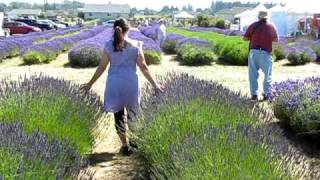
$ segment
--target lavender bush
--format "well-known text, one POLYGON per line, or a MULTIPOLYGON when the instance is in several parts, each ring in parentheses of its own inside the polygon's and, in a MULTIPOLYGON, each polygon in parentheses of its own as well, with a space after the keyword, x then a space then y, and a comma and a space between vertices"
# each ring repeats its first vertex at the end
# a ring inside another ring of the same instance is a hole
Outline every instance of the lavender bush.
POLYGON ((86 155, 92 151, 96 126, 98 121, 103 115, 102 104, 95 94, 91 93, 81 93, 78 86, 72 84, 66 81, 43 76, 36 76, 29 78, 25 78, 19 82, 1 81, 0 92, 0 157, 6 157, 0 161, 6 165, 0 167, 0 177, 11 179, 9 175, 16 175, 24 178, 29 177, 32 179, 60 179, 75 176, 79 173, 80 168, 87 165, 86 155), (12 156, 7 157, 2 154, 12 153, 12 156))
POLYGON ((176 48, 178 42, 184 39, 185 39, 187 38, 183 36, 178 34, 172 33, 168 33, 165 41, 163 45, 163 49, 165 53, 170 54, 175 54, 177 53, 176 48))
POLYGON ((141 32, 137 31, 130 31, 129 36, 130 38, 144 42, 143 43, 143 48, 146 61, 146 62, 148 65, 153 64, 160 64, 162 60, 161 51, 160 45, 154 40, 151 38, 149 38, 142 34, 141 32))
POLYGON ((111 28, 108 28, 101 33, 91 38, 80 41, 69 53, 68 55, 69 59, 69 61, 73 66, 82 67, 93 67, 98 66, 99 63, 102 57, 102 53, 105 43, 111 39, 112 39, 112 34, 113 32, 111 28))
POLYGON ((146 159, 146 167, 149 171, 152 179, 236 179, 240 177, 249 177, 253 179, 261 178, 270 179, 277 179, 286 178, 286 175, 280 170, 276 164, 276 159, 268 155, 267 151, 263 148, 262 143, 269 139, 270 132, 262 127, 252 125, 257 122, 259 117, 268 119, 268 114, 258 108, 252 113, 253 104, 248 100, 237 93, 231 91, 216 83, 199 80, 191 76, 184 74, 179 75, 175 74, 168 74, 164 77, 160 78, 166 89, 165 93, 154 94, 153 90, 149 85, 144 89, 141 101, 141 112, 129 124, 134 134, 139 147, 139 151, 143 154, 146 159))
POLYGON ((157 38, 156 32, 156 28, 160 25, 156 23, 153 24, 149 26, 143 27, 142 27, 139 29, 142 34, 154 40, 154 42, 157 38))
POLYGON ((312 50, 313 49, 317 57, 316 56, 316 61, 319 62, 320 62, 320 40, 316 41, 312 46, 312 50))
MULTIPOLYGON (((217 60, 217 56, 215 54, 212 47, 211 49, 207 44, 197 43, 193 43, 191 42, 195 42, 194 40, 189 41, 185 41, 189 43, 184 43, 180 47, 179 44, 177 49, 178 59, 182 65, 196 66, 207 65, 212 65, 210 64, 217 60)), ((199 42, 200 41, 196 41, 197 42, 199 42)))
POLYGON ((78 34, 61 38, 58 38, 44 42, 44 43, 37 44, 27 47, 23 48, 20 53, 25 63, 31 65, 29 64, 34 64, 46 62, 49 62, 53 60, 61 53, 68 50, 78 42, 84 39, 87 39, 103 31, 105 27, 103 26, 98 26, 91 29, 82 32, 78 34))
POLYGON ((293 38, 280 38, 278 44, 273 48, 275 49, 274 53, 277 57, 280 54, 281 57, 285 56, 289 61, 291 65, 302 65, 317 60, 317 56, 316 49, 312 49, 316 46, 317 43, 315 41, 302 38, 297 39, 293 38))
POLYGON ((2 40, 0 40, 0 60, 7 58, 12 57, 19 55, 22 48, 25 48, 33 45, 40 42, 48 40, 55 37, 63 36, 77 32, 87 28, 75 26, 74 27, 70 27, 63 29, 49 31, 45 32, 35 33, 31 33, 26 35, 20 36, 14 36, 6 38, 2 40))
MULTIPOLYGON (((111 39, 112 39, 113 31, 111 28, 106 30, 102 33, 90 39, 85 40, 81 42, 74 48, 69 52, 69 60, 72 65, 83 67, 93 66, 97 66, 101 58, 101 53, 106 43, 111 39)), ((160 64, 162 59, 161 54, 161 50, 158 44, 153 40, 145 36, 138 31, 131 30, 129 33, 129 38, 143 42, 143 49, 147 64, 160 64)))
POLYGON ((319 135, 320 125, 320 116, 319 112, 320 98, 320 78, 311 77, 303 80, 290 80, 278 83, 276 83, 272 86, 272 90, 269 99, 272 104, 275 115, 280 121, 283 127, 291 128, 299 134, 308 134, 319 135))
POLYGON ((287 57, 290 63, 290 64, 295 65, 303 65, 305 64, 316 60, 316 55, 312 48, 308 47, 292 47, 288 48, 288 50, 289 52, 287 57))

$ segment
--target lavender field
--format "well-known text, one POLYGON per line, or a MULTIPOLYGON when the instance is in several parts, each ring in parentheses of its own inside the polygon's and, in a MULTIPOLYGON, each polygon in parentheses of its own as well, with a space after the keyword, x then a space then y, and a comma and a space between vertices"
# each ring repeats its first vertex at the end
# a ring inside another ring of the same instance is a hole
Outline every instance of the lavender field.
POLYGON ((228 32, 217 29, 170 29, 166 43, 162 50, 154 39, 143 31, 132 30, 129 35, 131 39, 143 41, 145 56, 149 58, 150 69, 167 88, 164 94, 155 94, 139 71, 139 80, 143 85, 142 110, 129 125, 139 146, 137 154, 130 157, 123 157, 118 154, 120 143, 115 131, 112 118, 105 116, 101 109, 106 78, 105 75, 98 81, 89 94, 79 92, 79 85, 88 81, 92 76, 99 61, 104 44, 112 38, 112 29, 98 26, 71 30, 64 35, 54 35, 50 37, 32 41, 31 46, 21 46, 18 53, 24 58, 5 56, 5 62, 0 63, 0 76, 2 80, 0 88, 0 179, 10 179, 14 177, 29 179, 75 179, 82 174, 95 179, 129 179, 141 171, 153 178, 193 179, 202 178, 210 179, 227 177, 233 179, 246 176, 250 179, 320 179, 319 169, 318 146, 314 138, 318 138, 319 124, 319 84, 320 66, 316 63, 318 56, 318 42, 304 39, 282 39, 277 45, 279 60, 274 62, 274 81, 273 90, 268 103, 256 105, 248 101, 247 67, 231 65, 244 65, 247 50, 242 50, 247 44, 242 41, 239 32, 228 32), (23 64, 6 63, 12 61, 21 61, 29 56, 50 59, 30 66, 23 64), (105 161, 92 165, 90 154, 106 155, 105 161), (171 55, 161 55, 167 50, 171 50, 171 55), (286 64, 298 62, 296 66, 286 64), (229 63, 222 65, 221 60, 229 63))

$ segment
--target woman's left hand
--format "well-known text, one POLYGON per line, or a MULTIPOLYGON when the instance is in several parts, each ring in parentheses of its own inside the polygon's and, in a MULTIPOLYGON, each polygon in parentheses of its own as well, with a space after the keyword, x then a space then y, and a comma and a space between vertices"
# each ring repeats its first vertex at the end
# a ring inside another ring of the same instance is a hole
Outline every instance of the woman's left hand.
POLYGON ((85 91, 89 91, 91 89, 92 85, 88 83, 87 84, 83 84, 80 86, 80 90, 85 91))
POLYGON ((159 92, 163 93, 165 89, 166 88, 162 85, 157 83, 154 88, 156 89, 154 90, 158 93, 159 92))

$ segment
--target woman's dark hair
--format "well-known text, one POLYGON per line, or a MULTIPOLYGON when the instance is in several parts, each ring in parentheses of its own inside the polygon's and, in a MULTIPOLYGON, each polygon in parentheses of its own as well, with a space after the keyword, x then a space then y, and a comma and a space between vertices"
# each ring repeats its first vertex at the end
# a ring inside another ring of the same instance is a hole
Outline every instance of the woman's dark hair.
POLYGON ((113 43, 114 51, 117 52, 122 51, 123 47, 120 45, 123 43, 125 34, 128 32, 130 27, 129 26, 126 20, 121 18, 115 21, 114 24, 113 29, 114 27, 113 43))

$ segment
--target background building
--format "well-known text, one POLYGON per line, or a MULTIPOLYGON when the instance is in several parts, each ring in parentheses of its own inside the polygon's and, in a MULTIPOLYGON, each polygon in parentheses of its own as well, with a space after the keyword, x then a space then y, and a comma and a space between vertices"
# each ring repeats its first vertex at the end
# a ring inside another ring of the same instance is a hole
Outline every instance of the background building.
POLYGON ((123 17, 125 18, 129 17, 130 11, 130 6, 127 4, 112 4, 110 3, 105 5, 101 4, 85 4, 83 11, 84 12, 84 16, 86 20, 91 19, 114 19, 119 17, 123 17))
POLYGON ((235 15, 236 15, 243 12, 247 10, 251 10, 251 8, 245 7, 232 7, 234 8, 224 9, 223 9, 215 13, 215 16, 218 18, 224 19, 230 21, 231 23, 234 19, 235 15))

